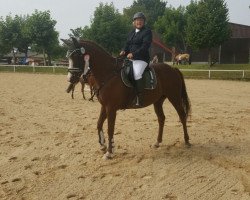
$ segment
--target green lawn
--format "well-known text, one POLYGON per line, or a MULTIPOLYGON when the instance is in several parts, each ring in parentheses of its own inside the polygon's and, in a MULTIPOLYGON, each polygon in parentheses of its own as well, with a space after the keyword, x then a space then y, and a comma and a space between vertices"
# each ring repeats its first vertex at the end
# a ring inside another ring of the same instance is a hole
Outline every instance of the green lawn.
POLYGON ((185 77, 188 78, 208 79, 209 77, 209 72, 210 74, 210 79, 218 79, 245 80, 249 81, 250 79, 250 64, 216 64, 211 67, 209 65, 205 64, 195 64, 191 65, 174 65, 174 67, 181 69, 185 77), (218 71, 221 70, 242 70, 240 71, 226 71, 228 72, 222 71, 218 71), (194 70, 198 70, 196 71, 184 71, 186 70, 190 70, 190 69, 194 70), (198 71, 200 70, 207 70, 205 71, 198 71))
POLYGON ((250 64, 216 64, 211 67, 207 64, 194 64, 190 65, 174 65, 174 66, 179 68, 182 69, 199 69, 216 70, 250 70, 250 64))

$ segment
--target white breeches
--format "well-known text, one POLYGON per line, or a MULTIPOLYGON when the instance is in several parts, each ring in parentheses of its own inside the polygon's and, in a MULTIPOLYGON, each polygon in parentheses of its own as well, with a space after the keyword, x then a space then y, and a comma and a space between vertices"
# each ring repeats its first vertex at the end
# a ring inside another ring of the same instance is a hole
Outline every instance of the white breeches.
POLYGON ((134 79, 137 80, 141 79, 142 77, 142 75, 144 71, 148 64, 149 63, 144 62, 146 61, 138 60, 132 60, 133 64, 133 69, 134 79))

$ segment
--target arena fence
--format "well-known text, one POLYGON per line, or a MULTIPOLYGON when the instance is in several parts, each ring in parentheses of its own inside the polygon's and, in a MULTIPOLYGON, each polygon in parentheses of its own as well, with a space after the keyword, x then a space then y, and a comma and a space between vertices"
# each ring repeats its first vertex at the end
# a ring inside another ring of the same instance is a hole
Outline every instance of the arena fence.
POLYGON ((193 69, 180 69, 183 73, 185 77, 190 78, 196 78, 213 79, 235 79, 250 80, 250 70, 211 70, 193 69))
POLYGON ((0 72, 20 72, 37 73, 49 73, 66 74, 67 72, 67 67, 63 66, 35 66, 17 65, 0 65, 0 72))
MULTIPOLYGON (((190 69, 180 69, 183 73, 185 77, 186 78, 207 79, 228 79, 235 80, 233 79, 240 80, 250 80, 250 70, 216 70, 190 69)), ((63 74, 67 74, 67 67, 63 66, 34 66, 14 65, 0 65, 0 72, 18 72, 39 73, 48 73, 63 74)))

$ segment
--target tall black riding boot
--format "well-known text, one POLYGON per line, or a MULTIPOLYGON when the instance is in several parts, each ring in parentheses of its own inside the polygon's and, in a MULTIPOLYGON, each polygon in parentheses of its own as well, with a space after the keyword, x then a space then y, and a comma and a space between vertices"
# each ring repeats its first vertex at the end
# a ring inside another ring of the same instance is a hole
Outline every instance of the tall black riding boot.
POLYGON ((139 107, 143 107, 143 97, 144 83, 142 78, 138 80, 135 80, 136 96, 136 106, 139 107))

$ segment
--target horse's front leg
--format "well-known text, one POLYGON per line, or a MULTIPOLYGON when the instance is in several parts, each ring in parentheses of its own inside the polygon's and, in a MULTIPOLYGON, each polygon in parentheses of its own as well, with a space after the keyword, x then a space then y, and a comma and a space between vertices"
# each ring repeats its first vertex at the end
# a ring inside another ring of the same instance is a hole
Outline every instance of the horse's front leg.
POLYGON ((93 88, 90 84, 89 86, 90 90, 91 98, 89 98, 89 101, 95 101, 93 100, 94 94, 93 88))
POLYGON ((72 86, 71 94, 71 98, 74 99, 74 95, 75 85, 72 86))
POLYGON ((100 146, 102 151, 106 151, 107 147, 106 147, 104 134, 103 129, 103 124, 107 117, 106 110, 104 106, 102 106, 97 125, 98 133, 99 140, 100 146))
POLYGON ((162 138, 164 125, 165 121, 165 117, 164 113, 163 108, 162 106, 165 99, 166 98, 163 98, 159 100, 155 103, 154 104, 154 109, 158 119, 159 128, 158 133, 157 141, 154 145, 155 148, 158 148, 162 142, 162 138))
POLYGON ((105 159, 109 159, 113 157, 114 149, 115 145, 114 147, 114 137, 113 139, 114 131, 116 115, 116 110, 107 110, 108 127, 108 148, 106 154, 102 157, 105 159))
POLYGON ((84 99, 86 99, 84 93, 84 89, 85 85, 84 81, 81 81, 81 90, 83 98, 84 99))

